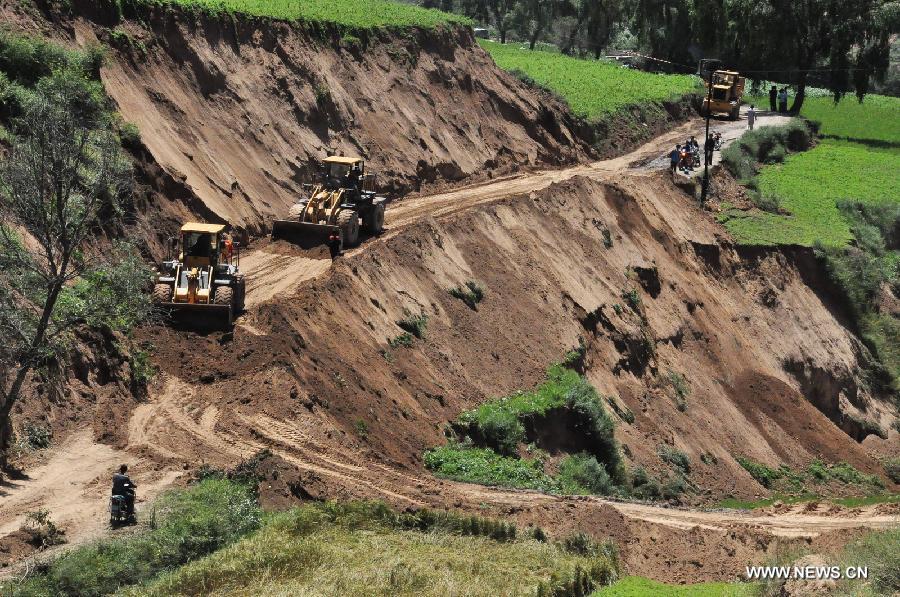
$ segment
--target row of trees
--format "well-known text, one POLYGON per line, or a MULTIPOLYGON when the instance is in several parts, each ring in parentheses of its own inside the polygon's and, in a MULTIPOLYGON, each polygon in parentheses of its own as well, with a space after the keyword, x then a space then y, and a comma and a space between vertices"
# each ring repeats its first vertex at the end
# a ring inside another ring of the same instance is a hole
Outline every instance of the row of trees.
POLYGON ((833 90, 837 97, 854 90, 862 98, 873 80, 882 80, 889 67, 891 37, 900 31, 900 2, 891 0, 476 0, 421 0, 421 5, 464 14, 495 29, 501 41, 512 39, 525 42, 533 49, 540 40, 555 44, 563 53, 599 56, 616 40, 629 38, 618 34, 630 32, 638 47, 652 57, 691 66, 701 57, 716 57, 756 78, 796 85, 795 111, 802 105, 806 85, 812 83, 833 90))

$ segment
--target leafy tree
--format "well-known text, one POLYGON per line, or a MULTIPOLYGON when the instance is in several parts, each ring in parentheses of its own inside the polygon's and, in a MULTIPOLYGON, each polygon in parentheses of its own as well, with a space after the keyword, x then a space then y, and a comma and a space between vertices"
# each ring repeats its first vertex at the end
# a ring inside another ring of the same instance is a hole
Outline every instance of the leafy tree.
POLYGON ((609 43, 615 27, 620 21, 622 17, 622 0, 571 0, 563 9, 569 8, 574 16, 575 26, 568 32, 568 36, 560 42, 560 48, 564 53, 571 54, 575 47, 579 47, 591 53, 595 58, 599 58, 603 50, 609 43))
POLYGON ((24 115, 14 128, 18 134, 0 168, 0 338, 0 455, 8 444, 10 432, 9 416, 31 371, 47 362, 64 348, 67 337, 80 322, 102 320, 104 315, 122 307, 121 293, 122 275, 135 270, 125 259, 115 268, 84 255, 86 241, 97 231, 99 220, 113 218, 131 179, 130 168, 109 125, 103 90, 80 69, 60 70, 38 81, 24 108, 24 115), (84 284, 94 284, 94 289, 86 289, 84 284))
POLYGON ((519 0, 516 4, 512 16, 512 20, 518 32, 528 40, 529 48, 533 50, 537 42, 549 29, 553 21, 560 12, 565 3, 558 0, 519 0))
POLYGON ((811 77, 816 76, 816 82, 831 89, 837 99, 854 87, 860 100, 867 91, 870 78, 882 78, 887 71, 890 36, 898 31, 898 3, 879 0, 725 0, 721 3, 701 3, 702 9, 697 12, 697 31, 706 47, 718 49, 723 57, 740 69, 769 72, 768 78, 797 85, 797 93, 791 109, 795 112, 799 111, 805 99, 805 89, 811 77))
POLYGON ((513 10, 518 0, 486 0, 486 5, 492 21, 498 32, 501 43, 506 43, 507 34, 512 24, 513 10))
POLYGON ((677 62, 690 63, 692 59, 688 50, 692 40, 692 0, 634 0, 634 27, 642 43, 647 46, 653 56, 677 62))

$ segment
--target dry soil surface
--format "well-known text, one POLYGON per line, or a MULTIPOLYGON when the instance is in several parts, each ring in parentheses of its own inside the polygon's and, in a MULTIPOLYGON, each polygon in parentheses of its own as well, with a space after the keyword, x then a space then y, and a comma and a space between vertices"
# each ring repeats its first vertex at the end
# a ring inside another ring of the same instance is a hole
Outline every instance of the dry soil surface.
MULTIPOLYGON (((200 463, 227 467, 267 447, 296 477, 272 490, 286 498, 379 498, 400 507, 448 507, 510 517, 522 524, 540 523, 556 534, 581 527, 598 535, 611 535, 619 541, 630 573, 690 581, 733 577, 750 561, 762 561, 777 541, 898 525, 897 509, 881 506, 833 510, 799 506, 775 511, 712 511, 505 490, 436 479, 421 469, 420 450, 441 441, 440 424, 484 396, 531 385, 560 348, 520 323, 544 311, 548 333, 573 346, 579 338, 559 309, 579 315, 584 326, 598 293, 618 295, 620 282, 601 269, 592 288, 578 275, 563 279, 568 288, 561 300, 538 279, 564 275, 578 256, 556 257, 553 249, 562 233, 581 253, 582 264, 597 263, 595 238, 572 238, 571 230, 545 216, 523 229, 528 212, 555 213, 554 201, 566 202, 566 193, 585 193, 606 202, 600 207, 564 205, 569 222, 611 228, 617 244, 609 259, 618 270, 643 252, 635 239, 643 238, 692 263, 682 275, 707 275, 723 294, 741 288, 751 302, 715 310, 713 293, 648 310, 646 317, 664 344, 689 346, 693 358, 708 358, 711 364, 727 345, 734 349, 733 367, 754 359, 781 370, 775 352, 792 350, 818 358, 822 342, 853 367, 854 344, 795 273, 770 275, 789 307, 822 314, 804 321, 747 323, 743 337, 712 337, 719 320, 750 309, 762 277, 743 273, 733 257, 708 255, 722 231, 699 212, 684 215, 688 202, 667 206, 653 198, 667 183, 654 164, 676 143, 693 133, 702 139, 702 120, 696 119, 622 157, 569 168, 520 174, 431 196, 412 197, 389 205, 386 234, 350 251, 336 263, 277 243, 260 242, 241 257, 248 279, 247 311, 239 320, 234 340, 161 328, 146 332, 158 349, 154 359, 160 370, 146 402, 135 407, 117 439, 124 450, 97 443, 88 432, 73 435, 23 478, 0 487, 0 536, 16 531, 29 511, 46 506, 74 544, 104 533, 108 478, 119 461, 131 462, 143 504, 200 463), (366 308, 371 337, 390 337, 403 304, 432 312, 433 343, 416 352, 382 352, 351 325, 366 308), (471 272, 477 262, 482 278, 505 275, 507 286, 492 285, 506 315, 497 314, 497 330, 452 299, 433 298, 471 272), (476 230, 495 244, 489 252, 453 242, 455 232, 476 230), (804 337, 755 348, 783 325, 804 337), (495 335, 473 353, 451 348, 480 335, 495 335), (684 318, 701 313, 697 328, 686 328, 666 314, 680 309, 684 318), (524 246, 542 259, 529 264, 516 261, 524 246), (532 356, 510 358, 514 347, 535 346, 532 356), (389 267, 393 258, 420 268, 403 272, 389 267), (467 370, 476 370, 483 382, 459 381, 467 370), (353 432, 359 420, 369 421, 367 433, 353 432), (493 203, 497 204, 472 217, 465 212, 493 203), (530 196, 528 209, 510 198, 530 196), (435 250, 456 272, 436 261, 435 250), (387 304, 387 288, 399 299, 387 304), (507 251, 505 259, 493 260, 498 250, 507 251), (696 256, 683 253, 694 243, 696 256), (406 239, 401 231, 416 228, 406 239)), ((747 446, 759 460, 799 458, 832 450, 865 469, 872 460, 792 389, 776 379, 786 390, 784 407, 809 423, 787 431, 783 419, 712 400, 709 413, 698 403, 692 420, 660 431, 676 443, 716 433, 721 407, 753 432, 747 446)), ((589 374, 596 386, 611 385, 647 428, 678 415, 672 407, 647 402, 636 372, 627 371, 622 379, 589 374)), ((637 427, 622 426, 623 441, 633 447, 635 459, 651 458, 659 435, 646 442, 637 427)), ((723 397, 738 380, 721 378, 694 392, 723 397)), ((753 481, 740 469, 728 470, 736 493, 752 491, 753 481)), ((724 437, 690 449, 719 450, 724 459, 733 449, 724 437)), ((727 140, 736 137, 745 124, 716 122, 727 140)), ((599 345, 588 354, 598 361, 620 357, 599 345)), ((715 474, 698 467, 697 476, 717 488, 715 474)), ((779 117, 759 116, 759 125, 779 122, 779 117)), ((681 293, 673 272, 667 291, 681 293)), ((678 357, 661 343, 661 358, 678 357)), ((631 324, 623 319, 614 323, 624 330, 631 324)))

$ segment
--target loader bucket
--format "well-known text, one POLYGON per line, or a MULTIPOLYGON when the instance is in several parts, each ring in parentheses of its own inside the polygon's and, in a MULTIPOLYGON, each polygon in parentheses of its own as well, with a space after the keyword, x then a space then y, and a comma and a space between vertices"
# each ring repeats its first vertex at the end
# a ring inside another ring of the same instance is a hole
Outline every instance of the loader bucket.
POLYGON ((174 322, 183 326, 198 329, 230 329, 233 324, 234 313, 231 305, 224 305, 201 303, 176 303, 172 302, 159 305, 162 310, 168 313, 174 322))
POLYGON ((340 228, 336 225, 302 222, 287 220, 277 220, 273 222, 272 235, 272 240, 285 240, 299 246, 304 249, 309 249, 328 244, 329 238, 333 235, 341 235, 340 228))

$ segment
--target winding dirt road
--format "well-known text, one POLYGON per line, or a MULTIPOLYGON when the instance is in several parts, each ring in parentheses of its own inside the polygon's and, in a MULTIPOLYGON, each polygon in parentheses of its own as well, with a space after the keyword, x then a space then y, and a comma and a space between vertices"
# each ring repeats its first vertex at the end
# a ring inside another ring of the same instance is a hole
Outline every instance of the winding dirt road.
MULTIPOLYGON (((528 194, 578 176, 601 180, 627 171, 637 174, 667 168, 668 152, 691 135, 704 139, 704 120, 695 118, 619 157, 561 169, 538 170, 506 176, 491 181, 462 186, 444 193, 406 198, 390 205, 386 212, 385 233, 377 239, 370 239, 346 254, 353 255, 366 250, 371 242, 382 242, 399 234, 405 227, 425 217, 437 218, 509 197, 528 194)), ((328 269, 331 260, 290 257, 263 248, 248 251, 242 259, 242 267, 247 273, 248 286, 247 303, 250 307, 270 300, 306 280, 317 277, 328 269)), ((736 139, 746 130, 746 121, 714 121, 710 130, 721 132, 725 147, 736 139)), ((760 112, 757 118, 757 126, 782 125, 791 119, 782 115, 760 112)), ((720 162, 720 152, 715 152, 713 166, 720 162)), ((698 169, 691 176, 701 175, 702 171, 698 169)))
MULTIPOLYGON (((265 446, 297 468, 345 486, 350 497, 378 497, 403 506, 487 504, 502 508, 571 503, 580 506, 612 507, 624 517, 676 529, 699 528, 724 532, 737 526, 759 530, 783 537, 814 536, 823 532, 860 527, 885 528, 900 524, 896 509, 877 506, 837 511, 800 505, 775 512, 699 511, 589 498, 564 498, 528 491, 512 491, 418 477, 376 462, 362 451, 331 452, 313 429, 302 428, 298 422, 277 420, 262 412, 242 422, 252 434, 237 436, 218 425, 220 416, 217 406, 192 404, 193 387, 179 379, 163 375, 149 401, 134 410, 128 427, 129 449, 120 451, 94 441, 88 431, 76 435, 49 454, 46 463, 27 472, 27 478, 0 486, 0 537, 18 529, 28 511, 48 507, 74 544, 104 533, 108 475, 116 464, 126 459, 144 471, 137 479, 144 502, 182 476, 182 463, 192 455, 182 452, 185 443, 243 459, 265 446)), ((503 198, 530 193, 579 175, 601 180, 625 171, 642 172, 666 167, 664 157, 674 144, 693 134, 702 139, 702 120, 695 119, 621 157, 559 170, 546 170, 519 174, 434 195, 408 198, 390 205, 386 215, 387 231, 382 238, 370 240, 349 253, 365 252, 370 245, 400 233, 403 228, 424 217, 439 217, 503 198)), ((242 267, 248 274, 247 307, 250 315, 237 324, 246 332, 253 333, 253 309, 277 296, 284 297, 306 280, 317 277, 329 269, 331 260, 289 256, 264 248, 248 250, 242 258, 242 267)), ((739 136, 746 126, 743 121, 714 124, 728 142, 739 136)), ((781 123, 784 117, 762 114, 757 118, 760 125, 781 123)))

